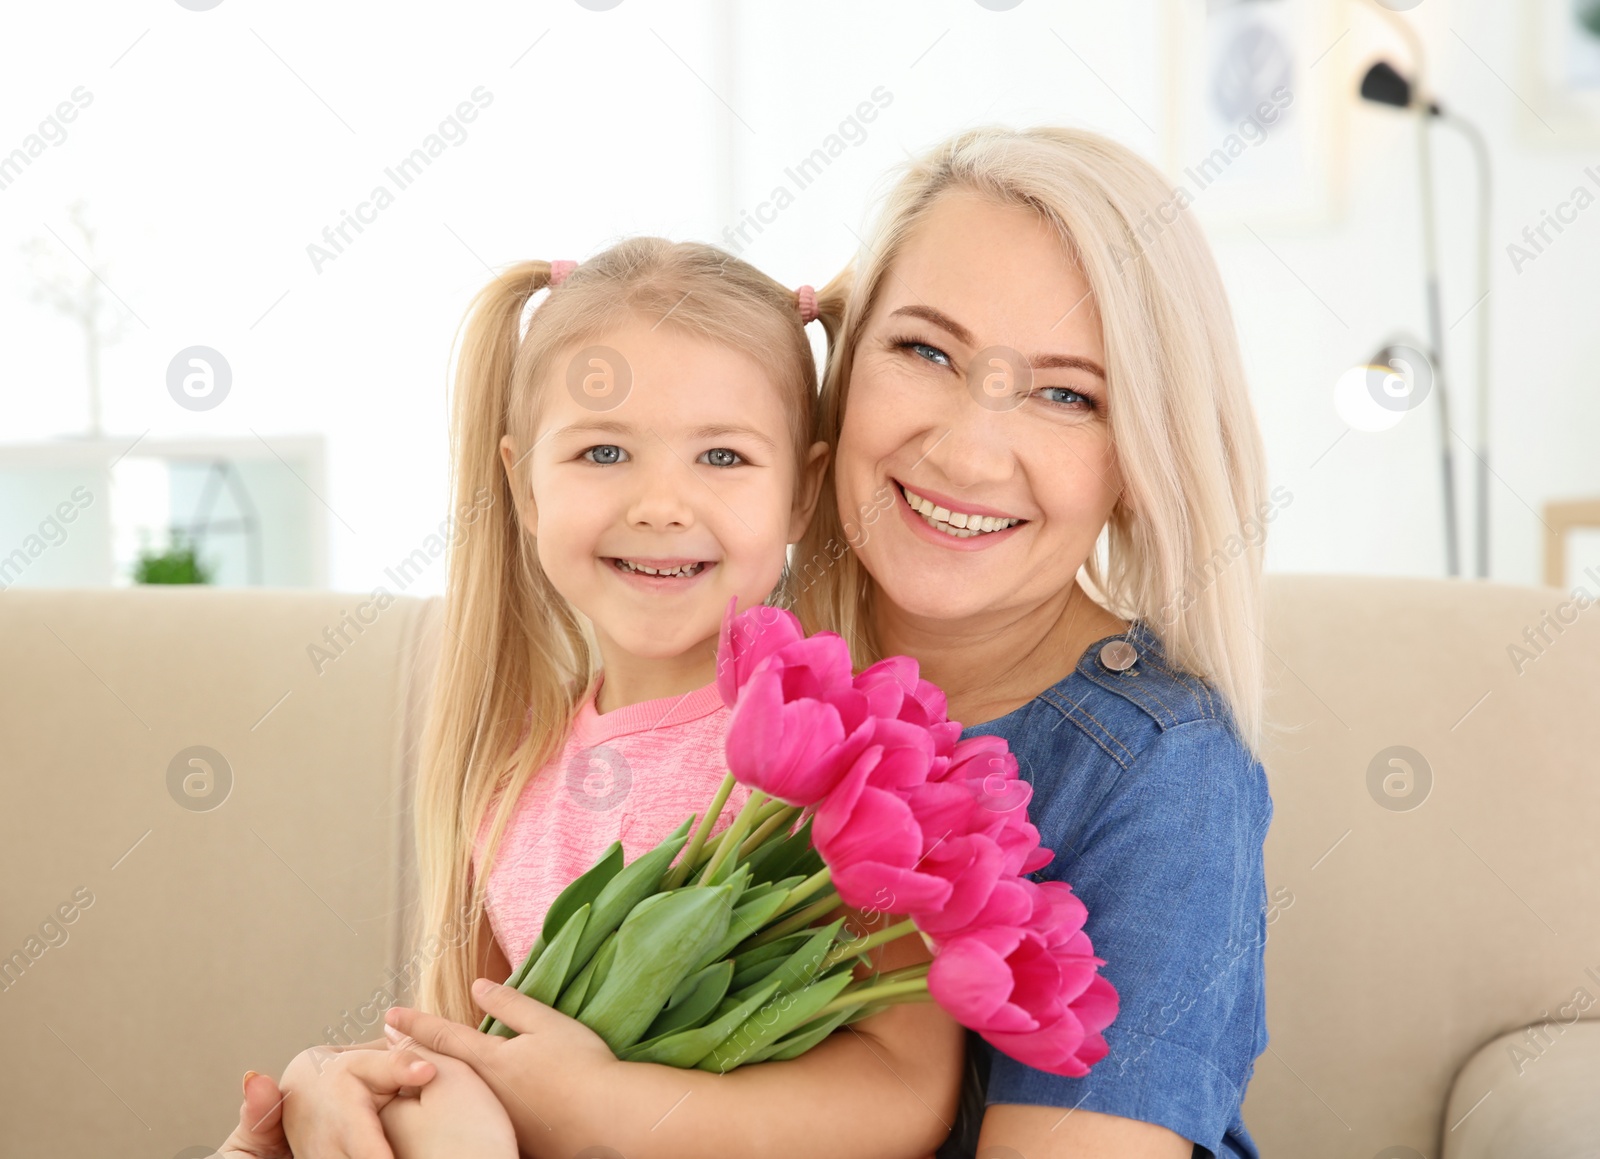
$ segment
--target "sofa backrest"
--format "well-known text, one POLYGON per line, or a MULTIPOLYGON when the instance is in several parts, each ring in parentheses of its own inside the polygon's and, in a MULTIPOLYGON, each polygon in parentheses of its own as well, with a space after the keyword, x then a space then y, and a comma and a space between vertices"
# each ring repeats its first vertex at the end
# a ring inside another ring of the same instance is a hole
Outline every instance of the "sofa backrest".
POLYGON ((1481 1044, 1570 1004, 1577 990, 1600 994, 1600 610, 1558 590, 1418 579, 1275 576, 1269 581, 1269 716, 1276 728, 1266 759, 1276 811, 1265 847, 1270 920, 1266 950, 1270 1046, 1258 1060, 1243 1114, 1264 1155, 1317 1159, 1372 1159, 1397 1146, 1436 1156, 1454 1124, 1443 1121, 1450 1082, 1481 1044))
POLYGON ((245 1069, 279 1073, 297 1051, 343 1032, 365 1041, 382 1035, 378 991, 395 991, 410 887, 409 781, 437 633, 437 602, 402 597, 380 608, 367 597, 343 593, 153 587, 87 590, 10 589, 0 600, 0 757, 4 775, 0 846, 0 1151, 3 1155, 146 1155, 163 1159, 220 1143, 235 1121, 245 1069))
MULTIPOLYGON (((385 997, 404 1002, 416 967, 404 926, 415 897, 409 792, 440 630, 440 600, 314 592, 166 588, 50 590, 14 588, 0 597, 0 756, 0 1042, 0 1153, 173 1155, 218 1144, 234 1122, 244 1070, 280 1071, 294 1053, 318 1041, 376 1037, 385 997)), ((1392 1146, 1438 1154, 1449 1083, 1476 1048, 1498 1035, 1569 1008, 1576 990, 1600 993, 1600 613, 1555 590, 1427 580, 1275 576, 1268 581, 1269 773, 1276 813, 1267 839, 1269 1048, 1257 1062, 1243 1114, 1265 1157, 1371 1159, 1392 1146)))

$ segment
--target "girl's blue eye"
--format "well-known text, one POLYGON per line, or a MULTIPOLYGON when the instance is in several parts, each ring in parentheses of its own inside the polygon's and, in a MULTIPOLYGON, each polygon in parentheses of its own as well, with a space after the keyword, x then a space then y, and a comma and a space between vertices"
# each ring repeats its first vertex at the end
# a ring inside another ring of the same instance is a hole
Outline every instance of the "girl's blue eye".
POLYGON ((730 467, 743 462, 742 458, 735 452, 727 448, 714 448, 704 452, 697 461, 716 467, 730 467))
POLYGON ((624 461, 627 453, 617 445, 598 445, 584 451, 582 457, 592 462, 602 465, 611 465, 624 461))

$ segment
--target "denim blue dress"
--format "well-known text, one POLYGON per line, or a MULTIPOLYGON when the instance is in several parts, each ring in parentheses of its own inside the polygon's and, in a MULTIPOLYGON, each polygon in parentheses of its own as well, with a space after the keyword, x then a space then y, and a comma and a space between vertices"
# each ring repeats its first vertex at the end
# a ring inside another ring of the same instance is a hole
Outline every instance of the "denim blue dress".
POLYGON ((1267 1046, 1263 961, 1267 914, 1262 845, 1273 811, 1264 770, 1235 732, 1228 707, 1210 684, 1171 668, 1153 631, 1136 621, 1127 632, 1098 641, 1085 652, 1074 672, 1015 711, 963 733, 1005 737, 1033 791, 1028 813, 1056 857, 1033 878, 1068 882, 1088 909, 1085 929, 1120 1000, 1118 1016, 1105 1032, 1109 1053, 1083 1078, 1060 1077, 1023 1065, 968 1032, 968 1075, 957 1123, 939 1158, 972 1157, 983 1106, 1002 1103, 1089 1110, 1159 1124, 1194 1142, 1193 1156, 1260 1159, 1239 1112, 1256 1059, 1267 1046))

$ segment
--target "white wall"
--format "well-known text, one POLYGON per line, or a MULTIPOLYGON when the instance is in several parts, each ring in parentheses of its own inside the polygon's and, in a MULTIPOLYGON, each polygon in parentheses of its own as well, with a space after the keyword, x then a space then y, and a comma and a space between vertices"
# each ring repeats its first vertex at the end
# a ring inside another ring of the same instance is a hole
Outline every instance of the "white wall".
MULTIPOLYGON (((1003 13, 966 1, 786 5, 625 1, 607 13, 556 0, 431 6, 225 0, 211 12, 190 12, 171 0, 14 8, 3 19, 9 66, 0 77, 0 154, 16 145, 80 84, 94 96, 66 133, 0 195, 0 439, 51 438, 85 421, 80 348, 65 321, 30 301, 18 246, 48 225, 67 238, 65 204, 83 194, 103 234, 104 280, 137 318, 105 358, 107 426, 134 435, 327 433, 334 587, 367 590, 446 516, 445 385, 451 339, 467 301, 495 266, 524 257, 583 257, 623 234, 649 232, 721 242, 787 179, 784 173, 877 92, 891 98, 862 137, 743 247, 743 255, 786 281, 821 284, 849 258, 872 196, 903 157, 968 124, 1062 122, 1097 128, 1159 160, 1168 109, 1161 42, 1166 0, 1091 5, 1028 0, 1003 13), (478 88, 493 97, 465 133, 333 260, 316 268, 305 247, 370 195, 391 167, 478 88), (218 410, 197 414, 176 407, 164 390, 167 361, 193 343, 222 350, 234 370, 233 394, 218 410)), ((1383 435, 1346 430, 1332 407, 1332 380, 1395 328, 1423 328, 1411 141, 1402 116, 1346 103, 1345 209, 1332 223, 1308 228, 1216 226, 1211 234, 1238 320, 1274 475, 1295 497, 1274 524, 1268 563, 1273 569, 1441 574, 1435 418, 1427 407, 1383 435)), ((1519 583, 1538 579, 1540 506, 1548 498, 1600 494, 1594 279, 1600 211, 1580 217, 1539 260, 1513 275, 1504 245, 1575 186, 1600 147, 1544 146, 1527 133, 1517 92, 1523 4, 1427 0, 1407 17, 1425 34, 1436 90, 1487 131, 1495 162, 1493 577, 1519 583)), ((1471 190, 1464 148, 1443 132, 1437 138, 1448 323, 1471 305, 1471 190)), ((1364 7, 1326 1, 1327 20, 1350 30, 1317 68, 1342 71, 1349 92, 1372 47, 1393 42, 1364 7)), ((1470 439, 1471 316, 1451 331, 1457 430, 1470 439)), ((1464 500, 1470 496, 1469 453, 1458 443, 1464 500)))

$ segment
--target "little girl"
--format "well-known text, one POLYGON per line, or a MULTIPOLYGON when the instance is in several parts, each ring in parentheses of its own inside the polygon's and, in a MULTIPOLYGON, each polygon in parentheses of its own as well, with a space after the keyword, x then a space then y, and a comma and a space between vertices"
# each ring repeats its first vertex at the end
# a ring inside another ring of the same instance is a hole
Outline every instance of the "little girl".
MULTIPOLYGON (((481 1017, 468 989, 475 978, 504 979, 529 950, 553 898, 618 838, 629 861, 654 846, 691 814, 706 807, 723 777, 727 713, 714 686, 716 645, 723 613, 783 596, 788 546, 801 538, 817 501, 827 446, 813 440, 817 373, 804 325, 820 315, 810 287, 792 292, 740 260, 709 246, 636 238, 580 264, 527 262, 495 280, 475 301, 462 345, 452 437, 456 495, 500 497, 451 558, 442 652, 419 776, 416 806, 423 945, 431 946, 418 997, 419 1008, 474 1027, 481 1017), (467 939, 439 939, 459 912, 472 913, 467 939), (521 325, 531 295, 549 286, 551 294, 521 325)), ((378 1156, 376 1112, 396 1156, 463 1153, 488 1156, 552 1146, 536 1104, 549 1092, 513 1087, 496 1117, 457 1060, 412 1047, 437 1069, 408 1073, 421 1098, 391 1098, 402 1082, 361 1049, 301 1054, 283 1075, 283 1126, 297 1153, 378 1156)), ((703 1115, 720 1137, 766 1147, 774 1128, 796 1112, 772 1097, 739 1099, 740 1078, 678 1071, 685 1088, 715 1080, 673 1126, 687 1131, 703 1115)), ((798 1097, 814 1100, 847 1081, 819 1048, 783 1066, 798 1097)), ((954 1107, 962 1037, 952 1021, 949 1034, 917 1030, 949 1053, 947 1106, 954 1107)), ((904 1099, 903 1079, 883 1070, 884 1103, 904 1099)), ((738 788, 715 826, 724 829, 748 794, 738 788)), ((666 1108, 639 1108, 645 1131, 666 1108)), ((559 1070, 560 1057, 542 1057, 539 1069, 559 1070)), ((880 1026, 907 1027, 903 1010, 880 1026)), ((858 1139, 894 1127, 878 1121, 858 1139)), ((930 1005, 921 1018, 946 1019, 930 1005)), ((870 1041, 870 1019, 855 1034, 870 1041)))

